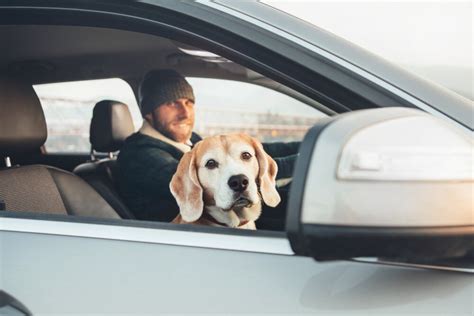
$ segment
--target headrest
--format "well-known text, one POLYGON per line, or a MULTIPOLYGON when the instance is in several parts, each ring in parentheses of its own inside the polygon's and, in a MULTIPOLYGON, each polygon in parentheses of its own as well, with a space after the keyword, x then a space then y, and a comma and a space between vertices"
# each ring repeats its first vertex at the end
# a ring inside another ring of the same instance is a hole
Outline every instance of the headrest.
POLYGON ((28 152, 37 149, 44 144, 47 137, 47 131, 45 117, 39 100, 32 86, 32 85, 4 77, 0 77, 0 156, 9 156, 13 154, 28 152))
POLYGON ((90 142, 93 149, 99 152, 113 152, 119 150, 127 137, 131 135, 134 131, 133 121, 127 105, 116 101, 108 100, 104 100, 96 104, 94 108, 90 128, 90 142))

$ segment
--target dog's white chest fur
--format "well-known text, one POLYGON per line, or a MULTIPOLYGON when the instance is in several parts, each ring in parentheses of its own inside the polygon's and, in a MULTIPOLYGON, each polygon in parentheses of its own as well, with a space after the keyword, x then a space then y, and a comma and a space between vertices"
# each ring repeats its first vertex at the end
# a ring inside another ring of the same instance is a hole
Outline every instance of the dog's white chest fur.
POLYGON ((206 209, 210 216, 211 216, 217 221, 229 227, 233 228, 256 229, 255 223, 254 221, 259 218, 261 205, 254 205, 250 208, 245 208, 241 210, 241 217, 238 216, 236 211, 233 210, 225 211, 215 206, 206 206, 206 209), (241 226, 242 221, 242 217, 248 222, 242 225, 241 226), (256 212, 251 208, 257 209, 257 212, 256 212))

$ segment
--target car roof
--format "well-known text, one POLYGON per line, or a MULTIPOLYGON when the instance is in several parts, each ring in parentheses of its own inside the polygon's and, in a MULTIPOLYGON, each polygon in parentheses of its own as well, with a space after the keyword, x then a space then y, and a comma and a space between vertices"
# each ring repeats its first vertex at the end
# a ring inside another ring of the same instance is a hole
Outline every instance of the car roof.
POLYGON ((7 48, 0 51, 0 69, 10 74, 22 77, 27 77, 33 84, 114 77, 141 77, 146 71, 156 68, 173 68, 188 76, 196 76, 239 79, 244 80, 258 76, 247 69, 234 63, 222 63, 209 67, 204 61, 184 53, 178 47, 190 47, 166 38, 147 34, 128 31, 104 28, 77 26, 29 25, 1 25, 0 30, 0 37, 7 48))

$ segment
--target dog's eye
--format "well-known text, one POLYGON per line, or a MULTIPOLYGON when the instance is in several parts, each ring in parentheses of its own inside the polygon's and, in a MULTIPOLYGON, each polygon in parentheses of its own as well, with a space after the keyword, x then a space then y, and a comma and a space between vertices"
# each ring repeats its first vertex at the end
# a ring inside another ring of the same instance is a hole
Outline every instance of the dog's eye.
POLYGON ((252 155, 251 154, 247 152, 243 152, 241 155, 241 157, 243 160, 247 160, 251 159, 252 155))
POLYGON ((218 163, 213 159, 211 159, 206 162, 205 167, 209 169, 214 169, 218 167, 218 163))

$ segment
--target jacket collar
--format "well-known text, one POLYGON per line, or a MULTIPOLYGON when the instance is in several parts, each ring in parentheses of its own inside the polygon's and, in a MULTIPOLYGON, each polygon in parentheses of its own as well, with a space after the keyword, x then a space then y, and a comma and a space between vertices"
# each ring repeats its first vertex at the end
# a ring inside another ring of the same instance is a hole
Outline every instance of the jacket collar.
POLYGON ((192 145, 190 140, 188 140, 186 144, 182 143, 179 143, 165 136, 149 124, 148 121, 144 120, 143 121, 142 127, 139 129, 139 133, 146 135, 164 142, 176 148, 182 152, 185 153, 191 150, 192 145))

